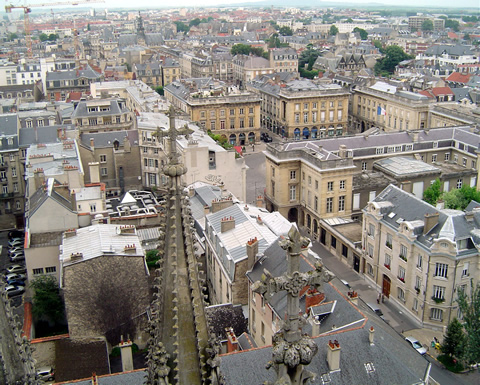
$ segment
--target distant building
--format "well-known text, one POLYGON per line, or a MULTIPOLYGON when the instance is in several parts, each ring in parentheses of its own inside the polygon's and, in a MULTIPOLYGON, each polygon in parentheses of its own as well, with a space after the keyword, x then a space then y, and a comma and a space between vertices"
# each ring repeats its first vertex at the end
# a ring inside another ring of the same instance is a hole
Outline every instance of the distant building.
POLYGON ((422 29, 422 24, 427 20, 432 22, 434 31, 440 31, 445 29, 445 21, 444 19, 436 18, 429 16, 424 15, 422 16, 410 16, 408 19, 408 24, 410 31, 414 32, 415 31, 421 31, 422 29))

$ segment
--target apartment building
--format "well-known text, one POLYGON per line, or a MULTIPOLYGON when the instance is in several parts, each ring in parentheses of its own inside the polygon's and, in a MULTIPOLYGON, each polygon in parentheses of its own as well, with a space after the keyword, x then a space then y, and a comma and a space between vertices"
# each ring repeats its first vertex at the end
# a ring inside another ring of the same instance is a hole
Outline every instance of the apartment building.
POLYGON ((246 87, 247 83, 252 81, 258 76, 262 75, 271 74, 275 72, 275 68, 271 67, 271 62, 265 58, 251 55, 236 55, 233 59, 233 79, 235 84, 242 88, 246 87))
POLYGON ((408 19, 408 24, 409 30, 413 32, 416 31, 421 31, 422 29, 422 24, 427 20, 432 22, 435 31, 440 31, 445 29, 445 21, 444 19, 436 18, 429 16, 425 15, 422 15, 418 16, 410 16, 408 19))
POLYGON ((477 234, 480 220, 478 203, 472 202, 465 211, 449 210, 434 207, 395 186, 389 186, 370 202, 364 210, 362 234, 362 270, 366 276, 388 300, 393 301, 406 313, 410 314, 421 326, 445 331, 448 324, 454 318, 462 318, 456 302, 456 294, 460 288, 469 293, 471 288, 477 284, 480 276, 477 262, 479 257, 477 248, 478 240, 477 234))
POLYGON ((274 72, 291 72, 298 73, 298 55, 295 49, 289 48, 274 48, 269 50, 269 57, 270 65, 274 70, 274 72))
POLYGON ((260 107, 261 99, 259 95, 246 91, 241 91, 237 88, 228 86, 223 82, 208 78, 192 78, 173 82, 165 87, 165 96, 168 101, 186 114, 203 129, 220 135, 233 145, 243 145, 260 141, 260 107))
POLYGON ((46 92, 45 96, 48 101, 65 101, 70 93, 75 92, 87 93, 89 91, 91 82, 98 82, 103 80, 103 76, 95 71, 89 66, 84 69, 75 69, 71 70, 47 72, 46 75, 46 92))
POLYGON ((296 140, 338 136, 342 136, 347 130, 349 98, 349 91, 336 84, 319 84, 307 79, 293 80, 275 83, 269 79, 263 79, 249 83, 249 89, 253 90, 258 93, 262 100, 261 111, 262 128, 263 127, 283 137, 292 138, 296 140))

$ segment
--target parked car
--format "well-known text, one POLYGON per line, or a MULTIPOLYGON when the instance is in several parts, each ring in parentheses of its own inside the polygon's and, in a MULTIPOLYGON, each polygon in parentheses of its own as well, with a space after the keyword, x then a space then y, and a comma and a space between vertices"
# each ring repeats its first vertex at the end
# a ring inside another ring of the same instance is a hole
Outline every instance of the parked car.
POLYGON ((15 265, 11 265, 7 267, 6 266, 6 270, 7 274, 12 273, 22 273, 23 275, 26 271, 26 270, 25 266, 20 265, 16 264, 15 265))
POLYGON ((12 247, 14 248, 9 248, 8 253, 10 254, 14 254, 18 252, 23 252, 24 248, 22 247, 12 247))
POLYGON ((405 339, 419 354, 424 355, 425 355, 427 351, 426 349, 416 338, 412 337, 406 337, 405 339))
POLYGON ((5 287, 5 291, 7 292, 8 297, 11 297, 23 294, 25 291, 25 287, 23 286, 19 286, 9 285, 5 287))
POLYGON ((382 311, 377 304, 371 303, 367 303, 367 306, 376 314, 382 319, 384 319, 384 316, 382 311))
POLYGON ((5 279, 6 281, 11 280, 19 279, 20 280, 24 280, 26 279, 26 275, 24 274, 14 273, 10 273, 5 275, 5 279))
POLYGON ((51 367, 42 367, 37 369, 37 376, 41 379, 45 381, 54 381, 55 378, 54 373, 54 369, 51 367))
POLYGON ((11 254, 10 257, 11 262, 18 262, 23 261, 25 260, 25 256, 23 252, 19 253, 11 254))
POLYGON ((24 244, 24 239, 22 238, 14 238, 8 242, 8 247, 23 246, 24 244))
POLYGON ((7 285, 18 286, 25 286, 25 281, 23 280, 18 279, 15 279, 11 280, 7 280, 7 285))

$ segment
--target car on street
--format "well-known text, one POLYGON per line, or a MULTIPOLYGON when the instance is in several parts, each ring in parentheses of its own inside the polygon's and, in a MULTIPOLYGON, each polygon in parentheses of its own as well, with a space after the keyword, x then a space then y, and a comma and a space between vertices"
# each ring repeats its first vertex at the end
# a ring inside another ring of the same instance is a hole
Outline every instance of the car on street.
POLYGON ((373 303, 367 303, 367 306, 376 314, 382 319, 384 319, 384 316, 382 311, 378 305, 373 303))
POLYGON ((25 266, 24 266, 16 264, 15 265, 11 265, 6 267, 6 270, 7 274, 12 273, 20 273, 24 274, 26 271, 26 270, 25 266))
POLYGON ((424 355, 425 355, 427 351, 426 349, 416 338, 412 337, 406 337, 405 339, 419 354, 424 355))
POLYGON ((8 246, 9 248, 19 246, 23 246, 24 244, 24 239, 22 238, 14 238, 8 242, 8 246))
POLYGON ((41 367, 37 369, 37 376, 44 381, 54 381, 55 377, 54 373, 54 369, 51 367, 41 367))
POLYGON ((18 253, 10 255, 10 258, 11 262, 18 262, 26 260, 23 252, 22 253, 18 253))
POLYGON ((7 281, 12 280, 16 280, 16 279, 20 280, 24 280, 26 279, 26 275, 24 274, 14 273, 10 273, 5 275, 5 280, 7 281))
POLYGON ((10 254, 14 254, 18 252, 23 252, 24 250, 24 248, 22 247, 16 247, 12 248, 9 248, 8 253, 10 254))
POLYGON ((11 297, 23 294, 25 291, 25 287, 23 286, 9 285, 5 287, 5 290, 9 298, 10 297, 11 297))
POLYGON ((18 286, 25 286, 25 281, 23 280, 18 279, 15 279, 11 280, 7 280, 7 285, 18 286))

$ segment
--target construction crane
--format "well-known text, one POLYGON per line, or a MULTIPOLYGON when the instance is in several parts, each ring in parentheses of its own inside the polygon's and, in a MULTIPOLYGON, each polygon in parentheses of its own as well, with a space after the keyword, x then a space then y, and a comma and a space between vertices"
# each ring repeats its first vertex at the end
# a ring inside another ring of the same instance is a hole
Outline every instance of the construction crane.
POLYGON ((96 3, 104 2, 104 0, 76 0, 74 1, 67 1, 48 3, 35 4, 25 5, 17 5, 9 4, 5 5, 5 9, 6 13, 11 13, 13 9, 23 9, 24 13, 24 28, 28 57, 31 58, 33 53, 32 50, 32 43, 30 29, 29 13, 31 13, 31 8, 36 7, 48 7, 52 6, 73 5, 96 3))

